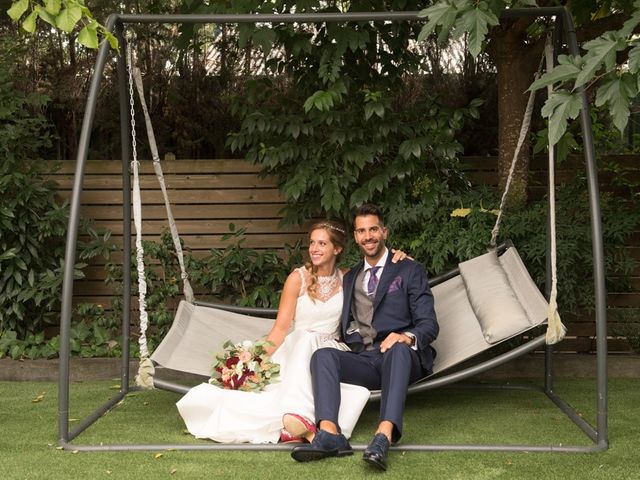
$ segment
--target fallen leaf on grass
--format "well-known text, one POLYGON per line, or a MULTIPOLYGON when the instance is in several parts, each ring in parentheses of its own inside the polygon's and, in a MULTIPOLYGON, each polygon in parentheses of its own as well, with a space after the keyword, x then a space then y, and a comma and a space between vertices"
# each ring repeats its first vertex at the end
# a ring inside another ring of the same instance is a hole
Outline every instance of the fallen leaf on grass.
POLYGON ((165 455, 162 453, 158 453, 154 455, 154 458, 157 459, 161 458, 165 455))
POLYGON ((38 403, 43 401, 46 395, 46 392, 41 392, 40 394, 35 397, 31 400, 31 403, 38 403))

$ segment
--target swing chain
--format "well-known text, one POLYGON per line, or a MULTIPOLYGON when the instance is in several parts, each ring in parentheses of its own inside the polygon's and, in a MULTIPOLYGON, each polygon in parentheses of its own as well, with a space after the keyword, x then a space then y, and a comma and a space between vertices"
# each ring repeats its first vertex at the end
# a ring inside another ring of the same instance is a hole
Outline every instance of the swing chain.
POLYGON ((133 80, 133 76, 132 72, 133 68, 132 55, 128 42, 126 43, 127 59, 128 82, 129 88, 129 98, 130 112, 132 157, 132 169, 133 167, 133 162, 138 162, 137 155, 136 128, 134 99, 133 80))

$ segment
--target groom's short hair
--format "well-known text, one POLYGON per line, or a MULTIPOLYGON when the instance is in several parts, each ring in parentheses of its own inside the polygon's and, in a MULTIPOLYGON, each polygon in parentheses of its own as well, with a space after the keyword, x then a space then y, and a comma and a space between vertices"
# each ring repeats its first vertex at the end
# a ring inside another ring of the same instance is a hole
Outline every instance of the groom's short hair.
POLYGON ((377 216, 381 225, 384 225, 384 218, 382 212, 378 206, 371 204, 364 204, 355 210, 353 218, 358 218, 356 217, 363 216, 372 215, 377 216))

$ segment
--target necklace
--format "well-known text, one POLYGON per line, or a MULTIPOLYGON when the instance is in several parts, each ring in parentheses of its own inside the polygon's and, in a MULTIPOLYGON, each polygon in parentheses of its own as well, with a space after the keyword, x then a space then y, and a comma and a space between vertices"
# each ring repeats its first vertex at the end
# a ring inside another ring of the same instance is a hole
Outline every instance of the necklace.
POLYGON ((325 298, 331 295, 339 284, 339 279, 338 274, 336 269, 332 274, 327 276, 317 276, 317 291, 319 298, 325 298))

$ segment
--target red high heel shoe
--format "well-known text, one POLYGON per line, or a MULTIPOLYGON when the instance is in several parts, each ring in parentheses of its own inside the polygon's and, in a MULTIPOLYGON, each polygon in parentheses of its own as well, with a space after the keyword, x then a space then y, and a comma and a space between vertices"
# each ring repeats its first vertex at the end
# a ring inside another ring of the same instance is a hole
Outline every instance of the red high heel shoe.
POLYGON ((282 420, 284 428, 288 433, 295 437, 302 438, 309 442, 311 442, 317 431, 316 425, 304 416, 293 413, 284 413, 282 420))
POLYGON ((299 437, 293 435, 285 429, 283 429, 285 428, 281 429, 280 434, 279 443, 304 443, 306 439, 299 437))

